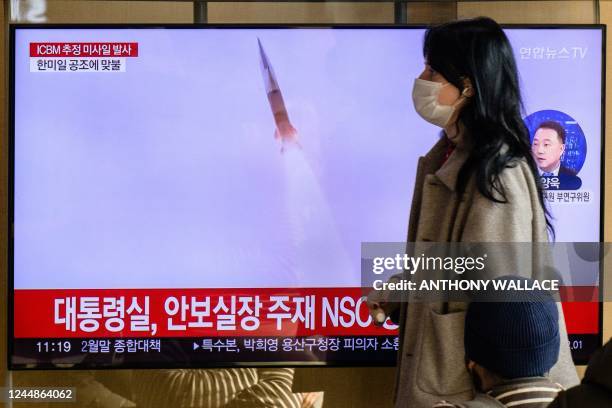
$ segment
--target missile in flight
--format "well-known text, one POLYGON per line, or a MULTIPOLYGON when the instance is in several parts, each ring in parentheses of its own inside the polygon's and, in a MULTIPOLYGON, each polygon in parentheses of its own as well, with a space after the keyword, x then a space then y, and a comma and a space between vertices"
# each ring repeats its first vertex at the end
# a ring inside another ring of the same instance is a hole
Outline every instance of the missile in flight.
POLYGON ((289 117, 276 76, 259 38, 258 43, 260 56, 261 70, 270 107, 272 111, 276 128, 274 134, 274 138, 280 141, 281 145, 281 153, 283 153, 288 146, 296 146, 301 147, 298 141, 298 133, 291 123, 289 117))

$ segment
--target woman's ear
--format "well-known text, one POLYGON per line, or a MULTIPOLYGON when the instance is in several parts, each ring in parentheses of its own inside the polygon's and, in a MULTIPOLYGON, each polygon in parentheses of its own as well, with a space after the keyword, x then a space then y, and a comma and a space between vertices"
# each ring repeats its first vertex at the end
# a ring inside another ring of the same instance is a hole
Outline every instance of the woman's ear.
POLYGON ((472 84, 469 78, 463 78, 463 89, 461 93, 463 96, 467 97, 471 97, 474 95, 474 91, 472 85, 472 84))
POLYGON ((474 370, 475 365, 476 365, 474 361, 470 360, 467 360, 467 364, 466 364, 468 371, 470 371, 474 370))

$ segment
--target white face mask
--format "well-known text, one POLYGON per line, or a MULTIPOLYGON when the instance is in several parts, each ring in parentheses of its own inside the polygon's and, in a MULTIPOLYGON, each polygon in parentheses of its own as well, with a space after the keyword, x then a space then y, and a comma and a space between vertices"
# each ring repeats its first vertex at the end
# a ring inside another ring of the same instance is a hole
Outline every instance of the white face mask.
POLYGON ((415 78, 412 95, 414 105, 417 112, 424 120, 435 125, 443 128, 447 126, 454 112, 456 107, 464 97, 464 93, 469 89, 465 88, 459 99, 452 105, 443 105, 438 102, 438 96, 444 86, 450 85, 450 83, 443 84, 438 82, 431 81, 415 78))

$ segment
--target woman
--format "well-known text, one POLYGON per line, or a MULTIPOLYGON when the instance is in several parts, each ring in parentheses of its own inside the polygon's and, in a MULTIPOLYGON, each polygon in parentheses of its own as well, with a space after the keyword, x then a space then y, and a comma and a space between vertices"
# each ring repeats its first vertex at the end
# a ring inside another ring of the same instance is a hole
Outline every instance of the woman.
MULTIPOLYGON (((511 46, 500 26, 488 17, 449 23, 427 30, 424 41, 425 69, 414 82, 413 99, 416 110, 424 120, 443 128, 442 137, 425 156, 419 159, 408 230, 408 242, 546 242, 552 229, 537 178, 537 168, 530 152, 529 135, 521 116, 522 105, 517 70, 511 46)), ((466 305, 449 303, 435 304, 389 302, 384 293, 374 292, 368 302, 371 313, 377 321, 383 316, 399 317, 401 347, 398 357, 398 371, 395 396, 396 407, 430 407, 440 399, 470 399, 473 387, 464 363, 463 330, 466 305)), ((578 382, 567 342, 563 341, 559 361, 550 373, 553 380, 569 387, 578 382)), ((561 311, 562 339, 568 339, 561 311)))

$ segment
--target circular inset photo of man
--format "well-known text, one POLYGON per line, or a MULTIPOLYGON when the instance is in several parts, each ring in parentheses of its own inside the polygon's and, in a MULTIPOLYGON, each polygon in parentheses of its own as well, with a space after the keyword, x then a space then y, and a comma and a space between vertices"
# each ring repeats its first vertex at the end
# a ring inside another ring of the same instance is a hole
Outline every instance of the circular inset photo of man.
POLYGON ((570 116, 563 112, 552 110, 543 110, 531 114, 524 119, 530 133, 532 153, 540 174, 543 188, 547 189, 574 190, 581 188, 582 182, 578 175, 584 164, 587 150, 585 136, 579 124, 570 116))

